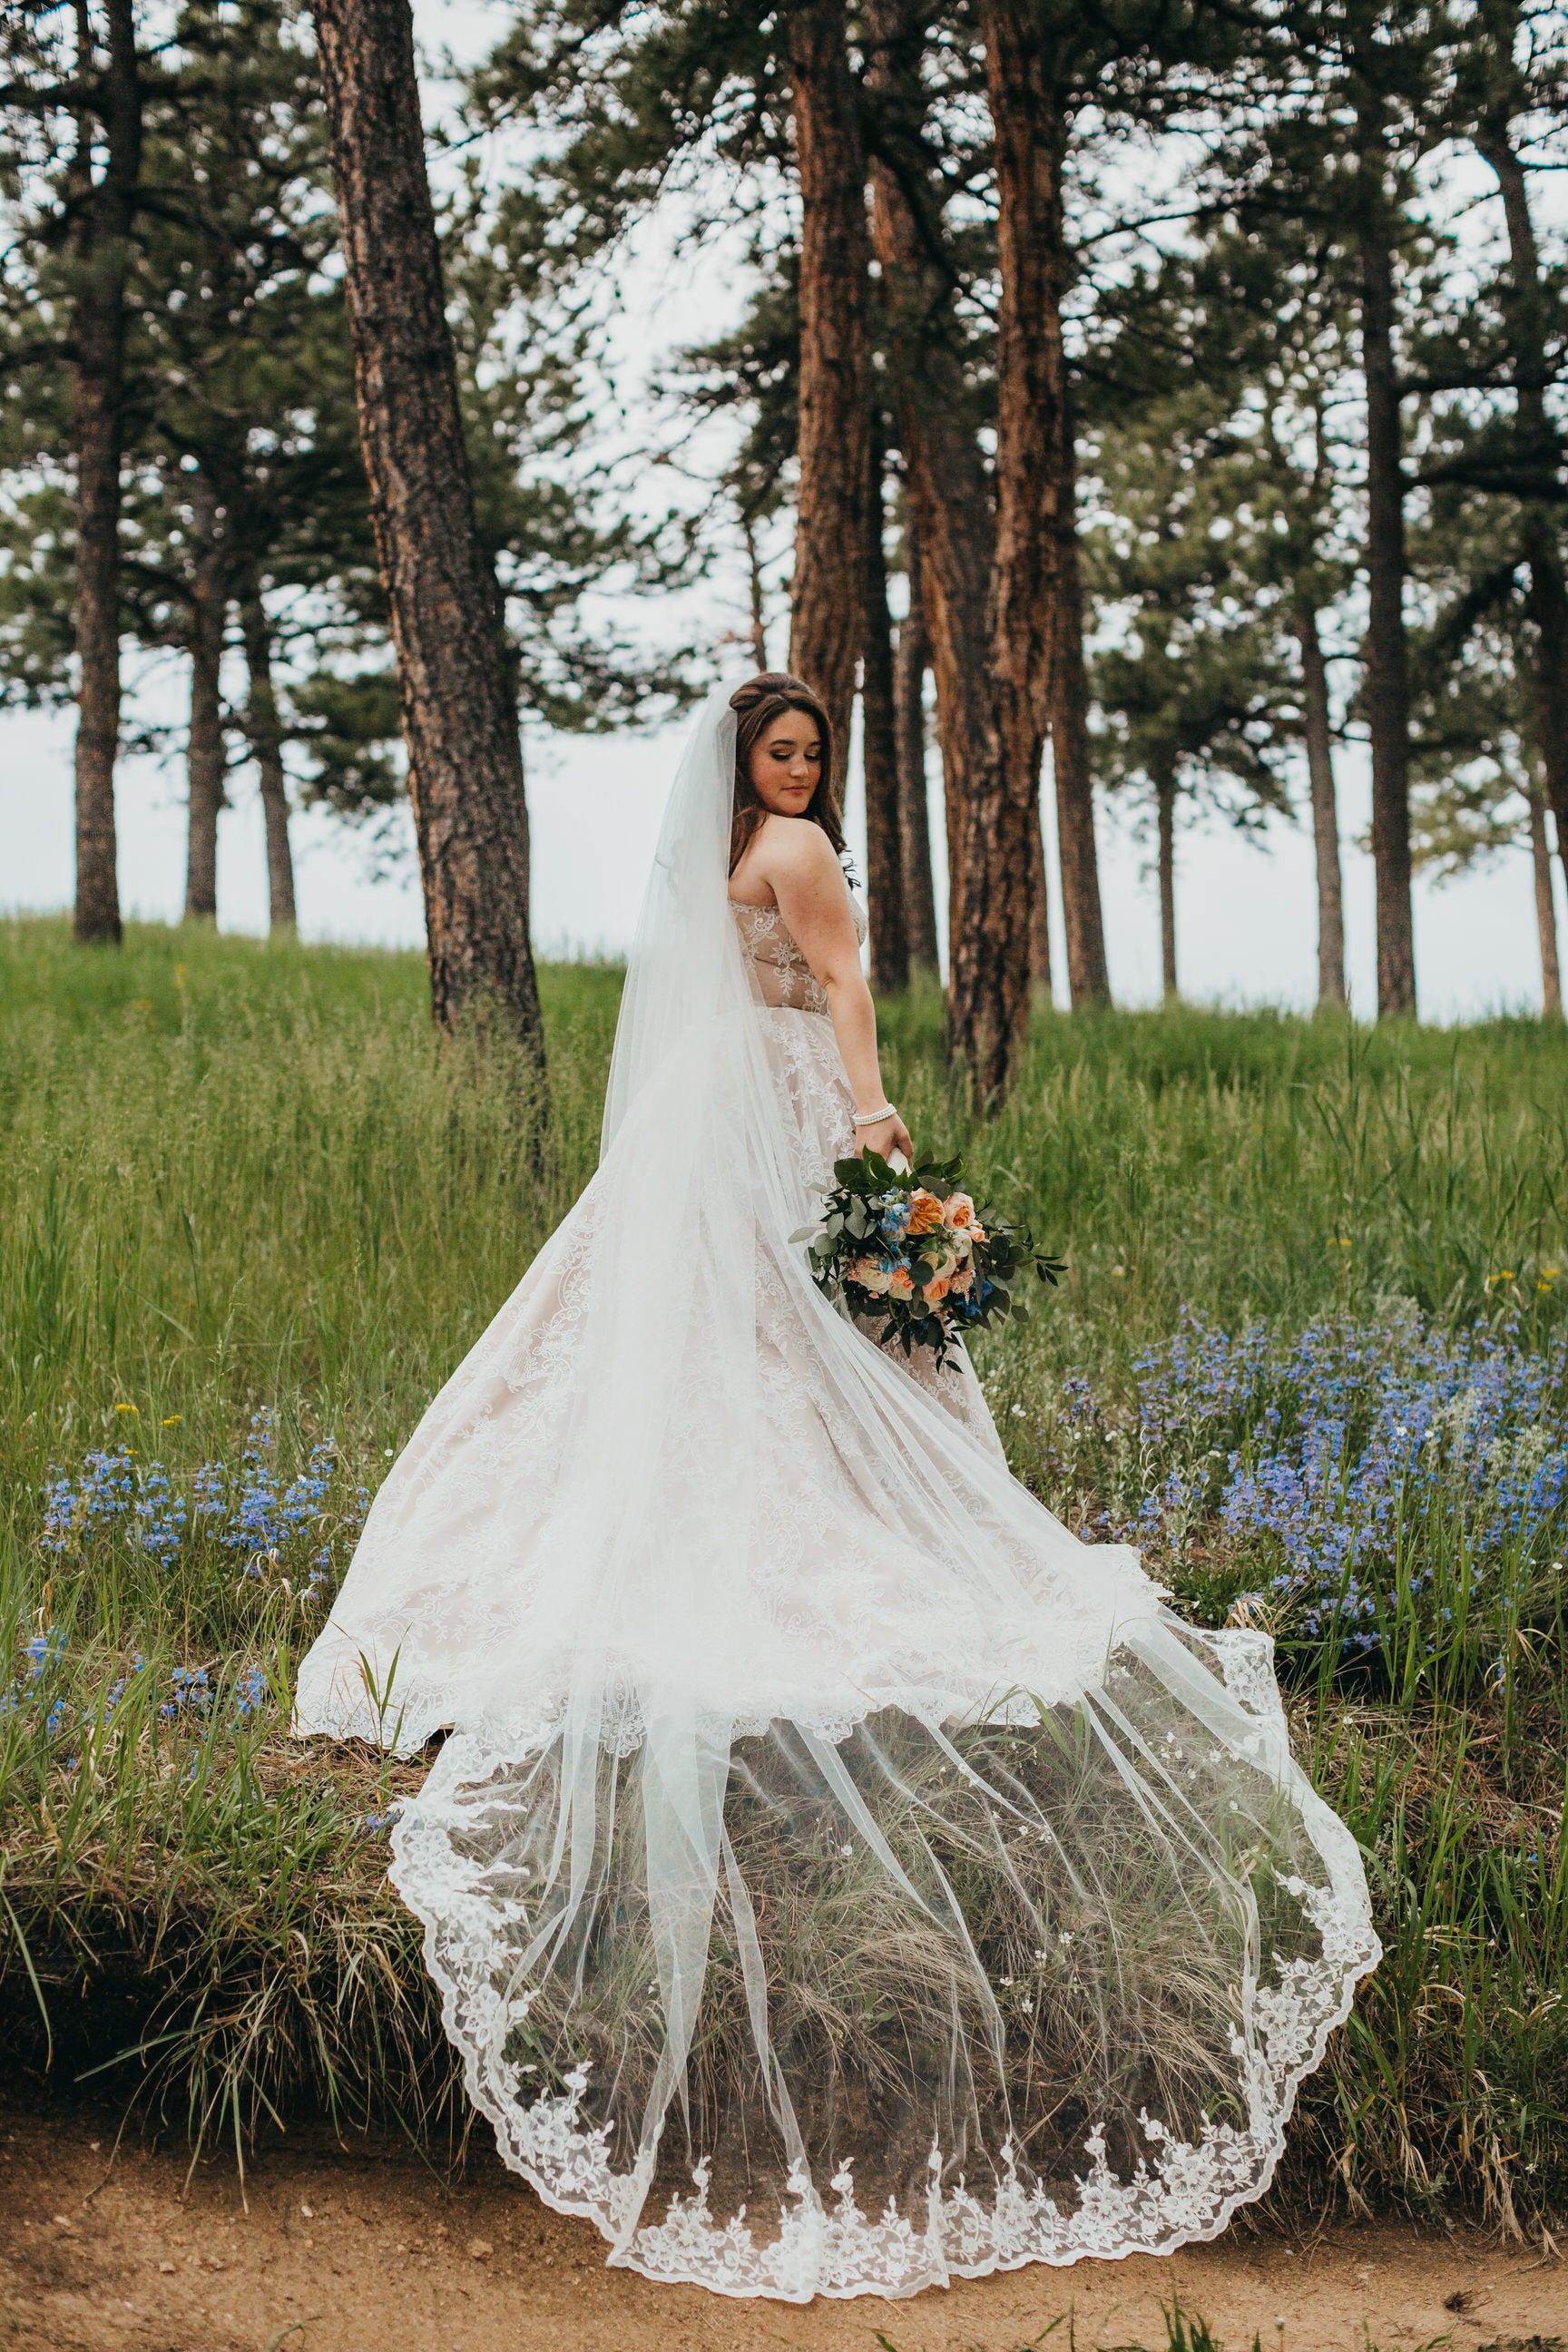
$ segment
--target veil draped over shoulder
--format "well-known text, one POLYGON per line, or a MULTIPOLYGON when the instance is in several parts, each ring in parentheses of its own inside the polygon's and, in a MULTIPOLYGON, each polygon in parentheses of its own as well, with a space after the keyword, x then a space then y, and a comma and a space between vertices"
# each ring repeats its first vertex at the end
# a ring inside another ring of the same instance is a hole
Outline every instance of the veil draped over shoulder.
POLYGON ((506 2160, 558 2209, 593 2219, 619 2264, 744 2295, 890 2294, 1022 2263, 1168 2249, 1216 2232, 1272 2176, 1295 2091, 1378 1953, 1356 1844, 1293 1764, 1265 1637, 1179 1623, 1127 1548, 1080 1544, 1008 1472, 972 1371, 910 1372, 820 1297, 790 1236, 851 1137, 851 1102, 827 1021, 758 1004, 727 896, 736 722, 721 688, 698 715, 669 800, 621 1006, 596 1177, 424 1419, 377 1496, 347 1580, 299 1682, 298 1729, 419 1748, 439 1726, 453 1731, 394 1833, 393 1879, 421 1921, 448 2030, 506 2160))

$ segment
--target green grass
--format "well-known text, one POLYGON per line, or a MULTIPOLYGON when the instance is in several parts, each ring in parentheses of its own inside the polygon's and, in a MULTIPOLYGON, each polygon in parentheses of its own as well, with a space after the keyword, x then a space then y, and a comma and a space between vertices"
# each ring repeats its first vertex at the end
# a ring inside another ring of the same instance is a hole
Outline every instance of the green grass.
MULTIPOLYGON (((393 2113, 422 2144, 444 2146, 464 2123, 412 1926, 384 1881, 385 1804, 419 1776, 367 1750, 292 1750, 285 1735, 291 1670, 320 1619, 306 1583, 312 1547, 351 1548, 356 1505, 591 1173, 619 981, 608 968, 545 969, 552 1118, 542 1141, 517 1057, 493 1034, 437 1044, 417 957, 258 944, 133 926, 119 956, 74 950, 62 922, 0 925, 0 1629, 21 1701, 0 1716, 2 2021, 60 2080, 100 2065, 199 2128, 237 2137, 303 2099, 353 2120, 393 2113), (237 1462, 254 1412, 268 1410, 285 1476, 330 1439, 340 1455, 315 1523, 261 1563, 193 1534, 169 1568, 114 1530, 39 1548, 47 1473, 124 1441, 184 1493, 203 1461, 237 1462), (175 1666, 208 1670, 211 1704, 164 1714, 175 1666), (53 1628, 58 1648, 32 1682, 23 1645, 53 1628)), ((1162 1471, 1121 1446, 1135 1360, 1195 1307, 1234 1331, 1253 1317, 1287 1334, 1335 1313, 1374 1323, 1414 1305, 1444 1328, 1514 1321, 1527 1348, 1549 1349, 1564 1329, 1568 1242, 1568 1036, 1521 1020, 1449 1033, 1196 1011, 1038 1020, 1023 1076, 1001 1116, 978 1124, 943 1076, 935 999, 888 1008, 888 1077, 922 1149, 964 1151, 978 1192, 1021 1213, 1070 1267, 1036 1319, 987 1340, 981 1364, 1016 1465, 1073 1522, 1162 1471), (1064 1449, 1058 1411, 1067 1373, 1087 1375, 1107 1413, 1100 1452, 1064 1449)), ((1391 1626, 1379 1675, 1345 1675, 1334 1643, 1288 1648, 1300 1751, 1365 1844, 1388 1957, 1306 2096, 1282 2194, 1430 2210, 1458 2201, 1531 2228, 1568 2206, 1568 1851, 1562 1831, 1568 1698, 1562 1588, 1539 1548, 1505 1560, 1479 1602, 1463 1516, 1435 1513, 1403 1531, 1403 1568, 1428 1579, 1391 1626)), ((1200 1512, 1162 1563, 1182 1606, 1213 1622, 1268 1571, 1200 1512)))

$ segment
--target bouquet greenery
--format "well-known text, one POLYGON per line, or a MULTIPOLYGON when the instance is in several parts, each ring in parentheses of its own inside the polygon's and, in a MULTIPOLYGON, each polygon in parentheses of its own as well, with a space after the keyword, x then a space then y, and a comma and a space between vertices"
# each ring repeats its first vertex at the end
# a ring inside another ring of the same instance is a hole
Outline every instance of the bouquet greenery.
POLYGON ((879 1344, 931 1348, 940 1366, 963 1333, 1007 1318, 1025 1318, 1028 1307, 1015 1286, 1031 1259, 1039 1278, 1055 1286, 1065 1264, 1037 1251, 1026 1231, 982 1215, 971 1195, 961 1188, 962 1160, 896 1168, 870 1150, 835 1163, 836 1187, 824 1189, 825 1220, 791 1236, 792 1242, 809 1242, 812 1278, 829 1299, 842 1298, 856 1317, 880 1328, 879 1344))

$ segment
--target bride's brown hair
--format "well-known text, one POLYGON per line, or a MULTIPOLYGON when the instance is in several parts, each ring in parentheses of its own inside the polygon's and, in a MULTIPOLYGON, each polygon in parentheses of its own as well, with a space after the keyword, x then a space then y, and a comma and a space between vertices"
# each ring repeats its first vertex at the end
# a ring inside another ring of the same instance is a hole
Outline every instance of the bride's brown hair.
POLYGON ((813 719, 818 730, 821 747, 821 769, 816 791, 802 815, 822 826, 837 856, 845 849, 837 793, 833 732, 825 706, 814 690, 802 680, 786 673, 763 673, 753 677, 733 693, 729 701, 738 719, 731 837, 729 872, 732 874, 768 813, 751 778, 752 755, 765 729, 786 710, 796 710, 813 719))

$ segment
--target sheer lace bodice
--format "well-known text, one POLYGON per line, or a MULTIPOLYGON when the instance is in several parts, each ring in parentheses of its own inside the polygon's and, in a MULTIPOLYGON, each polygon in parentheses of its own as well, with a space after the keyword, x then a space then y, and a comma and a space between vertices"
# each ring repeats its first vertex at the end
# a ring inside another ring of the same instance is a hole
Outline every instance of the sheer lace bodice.
MULTIPOLYGON (((731 899, 730 903, 751 985, 762 1003, 774 1009, 796 1009, 826 1016, 829 1011, 827 997, 785 924, 778 907, 759 907, 731 899)), ((868 930, 867 915, 858 900, 851 899, 858 936, 863 945, 868 930)))

